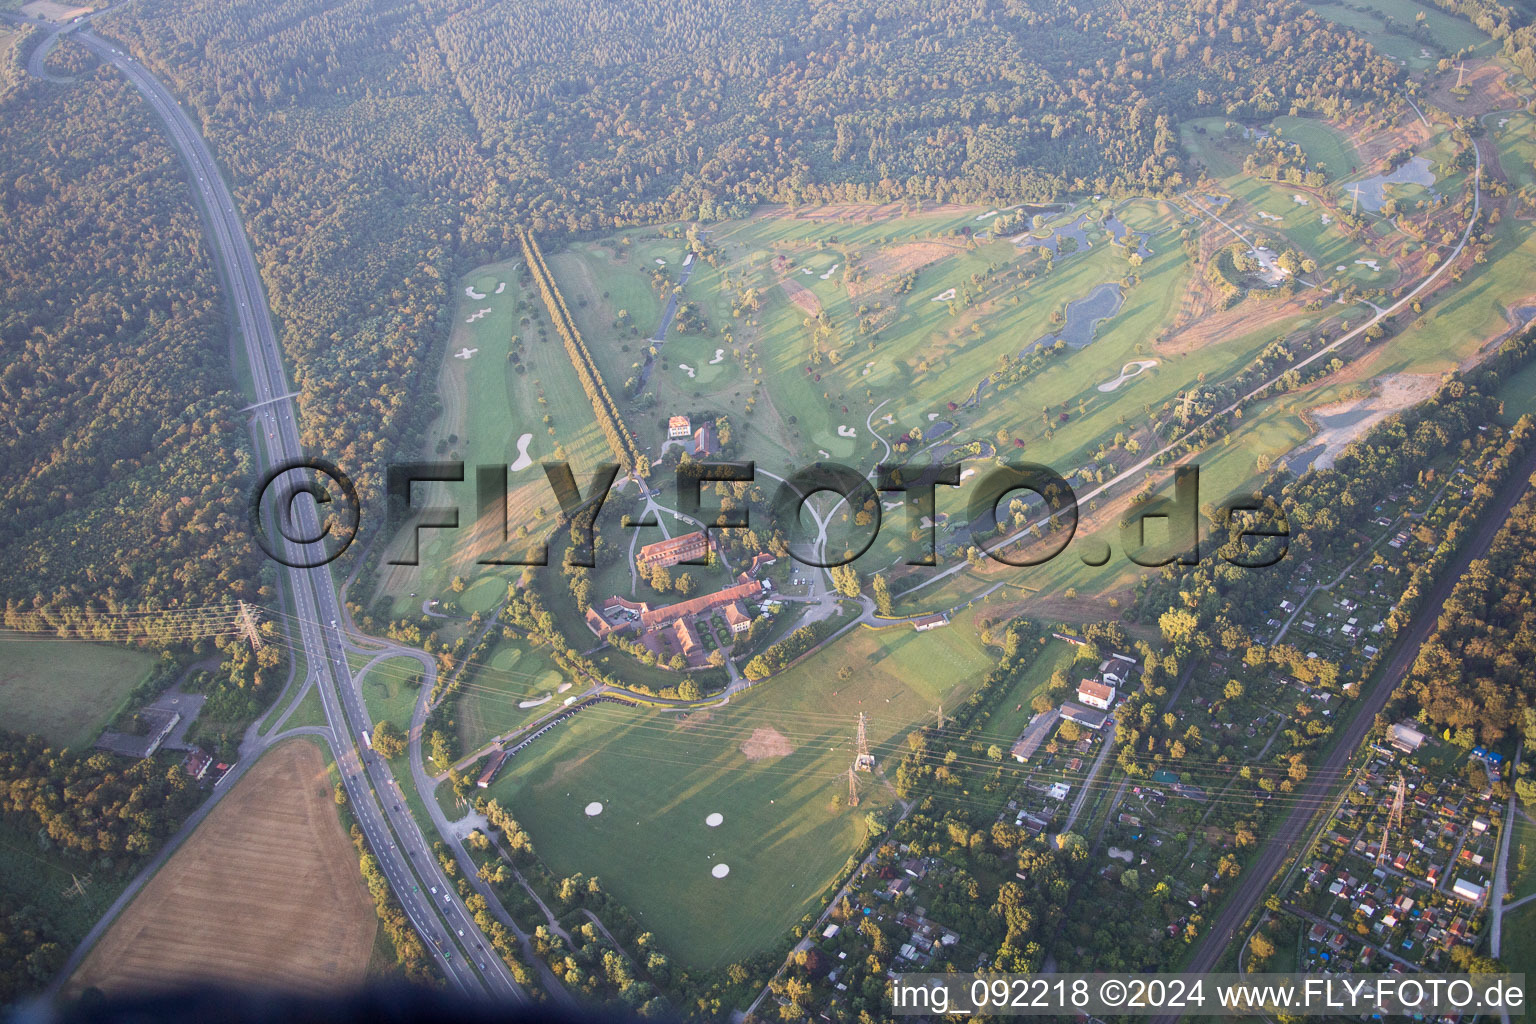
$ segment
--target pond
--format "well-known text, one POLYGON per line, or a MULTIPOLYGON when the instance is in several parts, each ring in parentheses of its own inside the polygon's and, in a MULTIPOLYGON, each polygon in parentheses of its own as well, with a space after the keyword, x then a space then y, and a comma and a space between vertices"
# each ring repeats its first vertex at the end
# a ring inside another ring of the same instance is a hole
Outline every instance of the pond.
POLYGON ((1370 212, 1379 213, 1386 201, 1385 186, 1412 184, 1428 187, 1436 182, 1429 160, 1422 156, 1415 156, 1389 174, 1379 174, 1363 180, 1345 190, 1352 197, 1358 192, 1359 206, 1370 212))
POLYGON ((1013 236, 1010 240, 1020 247, 1036 247, 1048 249, 1053 255, 1059 253, 1061 238, 1071 238, 1076 242, 1079 251, 1086 250, 1090 245, 1084 227, 1088 219, 1088 213, 1083 213, 1066 226, 1053 230, 1050 235, 1043 237, 1036 236, 1029 230, 1013 236))

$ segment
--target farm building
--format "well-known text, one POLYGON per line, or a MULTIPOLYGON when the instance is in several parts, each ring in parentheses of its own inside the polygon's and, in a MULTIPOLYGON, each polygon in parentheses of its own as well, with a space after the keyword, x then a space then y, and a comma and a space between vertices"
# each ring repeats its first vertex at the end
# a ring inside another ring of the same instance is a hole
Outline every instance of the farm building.
POLYGON ((1011 753, 1015 760, 1024 763, 1029 761, 1053 731, 1060 717, 1060 709, 1053 708, 1036 716, 1025 729, 1011 749, 1011 753))

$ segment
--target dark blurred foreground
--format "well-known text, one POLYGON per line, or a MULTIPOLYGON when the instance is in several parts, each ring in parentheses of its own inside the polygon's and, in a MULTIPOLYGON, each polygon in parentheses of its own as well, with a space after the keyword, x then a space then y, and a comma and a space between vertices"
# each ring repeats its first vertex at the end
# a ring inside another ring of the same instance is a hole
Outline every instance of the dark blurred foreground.
POLYGON ((529 1007, 468 999, 451 993, 394 983, 368 987, 348 995, 314 996, 212 987, 200 987, 150 995, 108 998, 92 992, 72 1003, 57 1008, 38 1003, 18 1008, 9 1018, 17 1024, 349 1024, 424 1024, 428 1022, 451 1021, 520 1024, 641 1024, 641 1017, 605 1009, 565 1011, 538 1006, 529 1007))

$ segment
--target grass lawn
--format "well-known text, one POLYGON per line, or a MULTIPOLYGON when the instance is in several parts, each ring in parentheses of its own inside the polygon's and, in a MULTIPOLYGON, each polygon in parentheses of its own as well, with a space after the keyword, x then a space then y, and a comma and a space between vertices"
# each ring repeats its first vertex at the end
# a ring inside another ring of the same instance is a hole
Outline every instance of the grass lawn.
POLYGON ((1498 393, 1504 404, 1504 419, 1511 424, 1522 415, 1529 414, 1536 415, 1536 363, 1532 363, 1503 382, 1498 393))
POLYGON ((1508 890, 1512 898, 1517 899, 1536 893, 1536 826, 1517 812, 1510 848, 1508 890))
MULTIPOLYGON (((1030 704, 1037 694, 1044 693, 1055 670, 1059 667, 1068 668, 1074 661, 1076 647, 1057 641, 1050 641, 1024 671, 1020 673, 1009 693, 998 702, 997 709, 979 733, 979 738, 986 742, 1000 744, 1006 749, 1017 739, 1035 713, 1030 704)), ((1077 680, 1069 678, 1069 682, 1075 684, 1077 680)))
POLYGON ((1505 915, 1503 919, 1501 959, 1510 972, 1536 975, 1536 901, 1505 915))
POLYGON ((1285 140, 1300 145, 1314 166, 1321 164, 1330 179, 1335 179, 1353 172, 1360 162, 1358 155, 1348 140, 1339 132, 1318 119, 1286 116, 1274 119, 1273 127, 1285 140))
POLYGON ((500 735, 547 711, 547 707, 565 679, 542 650, 530 647, 525 641, 508 641, 501 644, 480 664, 470 669, 454 707, 454 720, 464 752, 472 751, 500 735), (524 702, 538 702, 530 707, 520 707, 524 702))
POLYGON ((798 920, 819 907, 819 896, 861 841, 865 813, 889 806, 892 796, 874 777, 861 776, 863 799, 859 808, 846 807, 846 770, 853 757, 857 714, 867 712, 872 750, 888 766, 911 728, 929 717, 940 699, 952 707, 979 682, 992 663, 968 614, 950 627, 922 634, 909 630, 855 630, 837 650, 817 654, 723 707, 683 716, 604 705, 583 712, 514 760, 491 790, 530 832, 540 856, 559 874, 594 874, 655 933, 674 958, 693 967, 713 967, 746 958, 770 945, 798 920), (870 668, 839 680, 843 666, 870 668), (713 812, 725 817, 717 828, 705 824, 713 812), (718 863, 730 868, 723 879, 711 874, 718 863), (603 805, 596 816, 585 813, 593 801, 603 805))
POLYGON ((361 691, 370 715, 376 721, 389 720, 403 732, 409 730, 422 679, 421 667, 415 660, 404 657, 393 657, 380 662, 366 672, 361 681, 361 691))
POLYGON ((284 730, 305 726, 324 726, 328 724, 318 688, 312 685, 284 724, 284 730))
MULTIPOLYGON (((537 296, 520 287, 517 260, 475 269, 460 280, 452 331, 438 382, 443 411, 429 432, 426 453, 431 458, 462 459, 468 466, 504 464, 509 467, 506 529, 514 540, 506 545, 494 517, 477 524, 477 489, 472 468, 463 484, 416 485, 416 506, 451 505, 460 508, 460 530, 426 530, 421 537, 420 566, 384 567, 378 591, 391 599, 394 616, 418 615, 422 600, 433 597, 454 601, 466 612, 487 611, 505 596, 506 582, 517 570, 480 563, 486 557, 516 557, 549 535, 558 505, 537 462, 568 459, 580 485, 585 487, 596 465, 612 457, 597 428, 591 406, 537 296), (458 575, 468 584, 463 593, 449 593, 449 584, 458 575), (520 527, 528 532, 524 539, 514 537, 520 527)), ((388 557, 397 559, 410 550, 397 540, 388 557)))
POLYGON ((159 662, 154 654, 120 647, 79 642, 27 641, 0 641, 4 664, 0 666, 0 720, 8 730, 41 735, 54 745, 82 749, 93 743, 100 730, 118 713, 131 690, 149 676, 159 662))

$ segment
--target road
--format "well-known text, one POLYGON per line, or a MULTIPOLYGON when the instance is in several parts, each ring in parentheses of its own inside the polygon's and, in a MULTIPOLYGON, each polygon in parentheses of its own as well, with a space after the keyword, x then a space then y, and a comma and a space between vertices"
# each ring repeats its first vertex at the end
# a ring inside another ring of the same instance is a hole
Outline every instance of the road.
MULTIPOLYGON (((1518 499, 1525 493, 1536 466, 1536 449, 1513 468, 1496 501, 1491 504, 1476 534, 1468 538, 1458 555, 1444 570, 1398 642, 1376 685, 1363 696, 1360 708, 1323 762, 1312 767, 1308 781, 1297 795, 1290 814, 1268 839, 1258 857, 1245 870, 1238 888, 1207 927, 1185 969, 1190 972, 1209 972, 1228 949, 1237 930, 1254 910, 1285 858, 1295 850, 1312 816, 1328 801, 1348 762, 1362 744, 1375 719, 1410 670, 1420 649, 1436 627, 1441 609, 1455 585, 1474 559, 1482 557, 1518 499)), ((1179 1018, 1175 1014, 1154 1018, 1155 1024, 1171 1024, 1179 1018)))
MULTIPOLYGON (((1503 915, 1505 911, 1504 900, 1508 885, 1508 858, 1515 821, 1516 796, 1512 793, 1509 799, 1500 839, 1500 845, 1493 882, 1489 894, 1490 922, 1490 953, 1495 958, 1501 957, 1503 915)), ((1510 771, 1522 763, 1524 741, 1518 743, 1514 757, 1509 762, 1510 771)))
MULTIPOLYGON (((393 892, 453 987, 468 994, 530 1002, 529 996, 516 982, 473 921, 432 854, 430 843, 406 808, 404 795, 386 762, 359 747, 359 738, 373 726, 348 663, 336 586, 329 569, 286 568, 282 574, 293 600, 306 662, 322 700, 350 809, 367 837, 393 892)), ((72 36, 125 76, 145 98, 190 172, 210 234, 210 243, 228 287, 233 317, 255 387, 254 428, 258 461, 263 469, 299 461, 304 454, 276 335, 253 254, 230 193, 208 146, 170 92, 136 60, 82 26, 72 36)), ((305 535, 318 535, 317 513, 312 500, 295 502, 298 525, 305 535)), ((295 560, 305 553, 299 545, 285 545, 295 560)))

